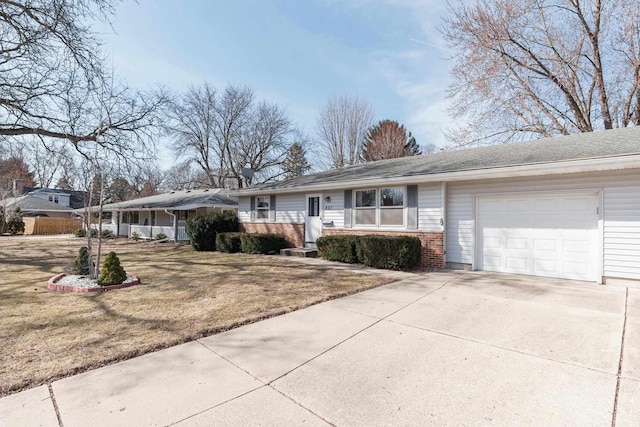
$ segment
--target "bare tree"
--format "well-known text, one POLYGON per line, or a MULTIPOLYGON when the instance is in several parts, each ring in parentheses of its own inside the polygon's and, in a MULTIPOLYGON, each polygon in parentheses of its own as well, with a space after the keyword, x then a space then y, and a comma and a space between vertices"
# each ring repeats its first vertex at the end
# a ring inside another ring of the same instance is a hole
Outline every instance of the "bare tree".
POLYGON ((366 162, 387 159, 409 156, 418 155, 422 153, 414 137, 405 129, 404 125, 400 125, 397 121, 387 120, 382 120, 368 130, 363 143, 362 152, 362 160, 366 162))
POLYGON ((318 135, 331 162, 331 168, 338 168, 359 163, 361 148, 365 135, 373 120, 373 110, 370 104, 366 101, 357 97, 339 96, 333 95, 320 110, 317 119, 316 124, 318 135))
POLYGON ((253 91, 247 88, 237 88, 229 85, 224 91, 220 92, 205 82, 202 86, 192 88, 183 96, 173 102, 167 129, 174 141, 172 147, 177 156, 183 159, 188 163, 197 165, 208 177, 208 185, 214 187, 239 188, 252 183, 240 174, 244 167, 251 167, 254 172, 254 182, 264 182, 279 176, 287 147, 287 139, 291 131, 291 126, 284 110, 277 105, 264 102, 256 104, 253 91))
POLYGON ((470 3, 460 0, 450 7, 451 17, 447 19, 443 33, 455 52, 454 80, 448 92, 453 101, 452 114, 466 124, 449 130, 448 137, 454 146, 502 142, 535 137, 544 137, 640 124, 640 3, 636 0, 491 0, 470 3))
POLYGON ((108 21, 113 12, 113 0, 0 0, 0 120, 0 144, 9 144, 10 138, 35 137, 65 141, 86 157, 91 158, 93 144, 97 144, 125 158, 137 157, 151 141, 157 124, 157 112, 165 101, 162 93, 147 94, 133 91, 123 84, 114 85, 112 73, 103 67, 104 60, 100 56, 100 42, 86 22, 96 19, 108 21), (97 120, 100 111, 107 114, 97 120))

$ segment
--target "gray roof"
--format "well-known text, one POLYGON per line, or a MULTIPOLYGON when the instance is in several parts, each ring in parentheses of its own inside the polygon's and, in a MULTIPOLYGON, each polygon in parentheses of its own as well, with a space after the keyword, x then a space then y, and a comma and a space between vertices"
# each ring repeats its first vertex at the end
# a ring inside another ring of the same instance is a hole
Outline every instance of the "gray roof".
POLYGON ((219 189, 200 189, 196 190, 188 190, 178 191, 151 196, 115 203, 104 205, 103 209, 107 211, 145 209, 188 209, 195 205, 202 206, 234 208, 238 206, 236 201, 228 197, 227 190, 219 189))
POLYGON ((18 207, 25 212, 40 212, 55 211, 72 212, 72 209, 63 205, 57 204, 30 194, 26 194, 21 196, 6 199, 0 202, 0 206, 5 206, 9 209, 14 209, 18 207))
MULTIPOLYGON (((249 192, 260 190, 268 191, 289 189, 311 185, 347 183, 354 180, 377 179, 419 176, 456 172, 550 163, 574 160, 580 160, 640 154, 640 127, 625 128, 534 140, 532 141, 442 152, 433 154, 377 161, 336 169, 282 181, 267 183, 244 189, 249 192)), ((236 194, 240 194, 244 191, 240 190, 236 194)))

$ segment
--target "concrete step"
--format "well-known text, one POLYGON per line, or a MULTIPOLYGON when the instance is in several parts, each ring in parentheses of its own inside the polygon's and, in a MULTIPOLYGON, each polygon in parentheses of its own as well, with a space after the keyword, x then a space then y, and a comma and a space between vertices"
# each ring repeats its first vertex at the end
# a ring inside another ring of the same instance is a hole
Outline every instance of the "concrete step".
POLYGON ((280 255, 287 256, 305 257, 316 258, 317 256, 317 249, 311 248, 289 248, 280 250, 280 255))

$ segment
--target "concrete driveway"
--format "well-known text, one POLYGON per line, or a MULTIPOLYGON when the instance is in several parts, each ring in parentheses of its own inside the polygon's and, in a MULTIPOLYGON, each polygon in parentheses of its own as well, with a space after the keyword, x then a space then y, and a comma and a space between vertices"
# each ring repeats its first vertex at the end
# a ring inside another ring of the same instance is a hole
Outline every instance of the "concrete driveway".
POLYGON ((445 272, 422 275, 403 274, 400 282, 319 305, 62 380, 0 399, 0 426, 116 426, 171 425, 186 426, 237 425, 515 425, 640 425, 640 290, 542 278, 469 272, 445 272))

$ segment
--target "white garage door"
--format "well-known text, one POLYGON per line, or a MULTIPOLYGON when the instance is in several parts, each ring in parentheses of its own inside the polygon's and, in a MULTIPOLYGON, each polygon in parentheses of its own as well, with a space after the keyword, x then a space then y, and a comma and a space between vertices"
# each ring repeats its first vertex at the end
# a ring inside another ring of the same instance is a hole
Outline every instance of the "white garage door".
POLYGON ((570 195, 491 197, 481 197, 477 199, 478 214, 477 231, 478 269, 492 271, 592 281, 598 281, 598 227, 597 198, 595 194, 570 195))

